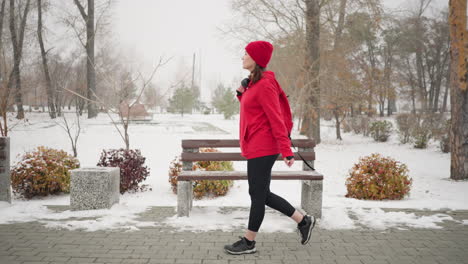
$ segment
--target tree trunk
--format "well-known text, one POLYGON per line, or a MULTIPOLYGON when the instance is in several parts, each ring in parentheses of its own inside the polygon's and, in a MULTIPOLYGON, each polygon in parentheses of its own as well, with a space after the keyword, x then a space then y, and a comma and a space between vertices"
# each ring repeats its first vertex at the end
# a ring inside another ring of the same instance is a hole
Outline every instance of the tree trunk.
POLYGON ((127 118, 126 122, 123 117, 122 120, 124 129, 124 133, 126 150, 128 151, 130 148, 129 149, 130 142, 129 142, 128 127, 130 120, 130 116, 128 112, 127 118))
POLYGON ((88 92, 88 96, 91 100, 91 102, 88 102, 88 118, 92 118, 97 116, 96 97, 96 83, 95 60, 95 40, 94 17, 94 0, 88 0, 88 18, 86 22, 87 26, 87 45, 86 47, 88 59, 87 62, 87 76, 88 92))
MULTIPOLYGON (((395 99, 393 98, 388 98, 391 96, 388 96, 387 99, 387 116, 389 116, 393 115, 394 110, 395 106, 395 99)), ((392 94, 396 94, 396 92, 394 88, 392 87, 390 88, 388 88, 393 90, 392 94)))
POLYGON ((385 101, 381 102, 379 102, 379 115, 380 117, 384 117, 385 106, 384 102, 385 104, 385 101))
POLYGON ((390 99, 389 98, 388 107, 389 105, 388 116, 389 116, 393 115, 395 111, 396 112, 397 112, 396 103, 396 99, 394 98, 390 99))
POLYGON ((446 74, 446 78, 445 89, 443 103, 442 107, 440 111, 441 113, 445 113, 447 109, 447 104, 448 96, 450 89, 448 88, 450 88, 451 70, 451 63, 449 63, 448 71, 446 74))
POLYGON ((417 110, 416 112, 416 105, 415 101, 416 101, 415 97, 416 93, 416 89, 414 85, 412 85, 411 88, 411 95, 412 109, 412 113, 415 114, 416 114, 417 110))
POLYGON ((15 102, 17 106, 17 119, 24 119, 24 112, 22 99, 21 84, 21 80, 20 65, 21 61, 24 36, 25 27, 30 5, 30 0, 27 0, 24 11, 23 15, 20 22, 19 32, 17 32, 15 20, 15 0, 10 0, 10 27, 11 38, 13 50, 14 63, 13 70, 8 83, 9 87, 11 87, 14 81, 15 89, 15 102))
MULTIPOLYGON (((339 18, 334 42, 334 52, 337 52, 341 45, 341 40, 342 32, 344 27, 344 23, 346 11, 346 8, 347 0, 340 0, 339 14, 339 18)), ((337 139, 342 140, 341 136, 339 115, 337 110, 335 110, 334 113, 335 118, 336 122, 336 133, 337 139)), ((353 116, 353 111, 352 104, 350 109, 351 113, 351 116, 353 116)), ((330 70, 332 70, 331 74, 335 74, 335 72, 333 68, 330 70)))
POLYGON ((319 39, 320 41, 320 8, 318 0, 306 0, 306 55, 306 74, 308 82, 305 88, 308 92, 308 97, 305 103, 306 104, 302 127, 307 137, 315 139, 316 144, 320 144, 320 88, 319 84, 320 56, 319 39))
POLYGON ((339 114, 337 109, 334 109, 333 112, 335 118, 336 128, 336 136, 338 140, 342 140, 341 134, 340 131, 340 125, 339 114))
POLYGON ((43 68, 45 76, 48 105, 49 116, 53 119, 56 118, 55 101, 54 90, 52 86, 52 83, 47 62, 47 56, 44 45, 42 34, 42 0, 37 0, 38 7, 38 29, 37 33, 40 46, 42 60, 43 68))
MULTIPOLYGON (((393 45, 389 44, 386 50, 386 55, 384 73, 385 94, 386 98, 384 98, 383 103, 384 105, 386 100, 387 102, 387 116, 391 116, 393 112, 392 107, 393 109, 394 98, 395 93, 396 95, 395 88, 392 87, 391 75, 393 67, 393 45)), ((385 108, 384 106, 384 110, 385 112, 385 108)))
POLYGON ((466 57, 467 53, 466 46, 468 41, 466 27, 466 12, 467 4, 466 0, 449 0, 449 21, 451 45, 450 51, 452 67, 451 82, 451 91, 450 95, 451 99, 451 120, 450 141, 451 159, 450 178, 456 180, 468 179, 468 99, 467 78, 468 66, 466 62, 466 57))
POLYGON ((340 0, 339 18, 336 32, 335 36, 334 47, 334 51, 336 51, 339 47, 341 43, 341 37, 344 26, 345 15, 346 13, 346 8, 347 0, 340 0))
POLYGON ((438 107, 438 103, 440 95, 440 90, 441 86, 439 83, 435 88, 433 102, 432 109, 431 109, 433 113, 437 112, 438 107))
MULTIPOLYGON (((6 0, 2 0, 1 4, 0 13, 0 54, 3 54, 3 43, 2 39, 3 35, 3 30, 4 18, 5 8, 6 0)), ((2 80, 2 71, 0 71, 0 80, 2 80)))
POLYGON ((414 114, 416 113, 416 104, 415 106, 416 95, 415 80, 414 82, 413 74, 411 70, 411 66, 407 57, 406 59, 407 67, 408 71, 408 75, 410 88, 410 94, 411 98, 412 108, 411 112, 414 114))
POLYGON ((62 116, 62 107, 63 94, 61 92, 57 92, 55 89, 55 100, 54 98, 56 114, 58 117, 62 116))
POLYGON ((94 13, 95 9, 94 0, 87 0, 88 13, 86 14, 84 8, 78 0, 74 0, 75 4, 79 10, 86 24, 87 41, 85 46, 87 57, 87 98, 92 101, 87 101, 88 118, 93 118, 97 116, 96 98, 96 83, 95 60, 95 42, 94 13))
POLYGON ((447 52, 444 56, 442 60, 437 66, 438 66, 436 82, 435 93, 433 103, 433 109, 432 109, 434 113, 438 111, 439 109, 439 99, 442 87, 442 83, 444 78, 445 72, 444 70, 448 61, 448 57, 449 53, 447 52))
MULTIPOLYGON (((422 111, 426 113, 427 107, 427 95, 425 81, 426 80, 423 62, 423 54, 422 48, 423 44, 422 43, 418 43, 416 49, 416 63, 417 77, 416 75, 417 81, 417 86, 419 90, 421 97, 422 107, 422 111)), ((416 22, 416 32, 421 33, 419 32, 423 32, 421 26, 421 16, 419 16, 417 21, 416 22)), ((421 36, 417 35, 418 41, 423 41, 421 36)))
POLYGON ((373 104, 373 99, 374 95, 373 94, 375 78, 376 60, 374 52, 374 46, 370 40, 366 40, 366 44, 368 49, 368 57, 371 67, 370 79, 369 94, 368 100, 367 115, 368 117, 372 117, 373 113, 372 109, 373 107, 372 102, 373 104))
MULTIPOLYGON (((8 122, 6 114, 8 106, 9 92, 9 85, 5 86, 5 81, 4 81, 7 76, 2 76, 3 72, 0 70, 0 136, 6 137, 8 134, 8 122)), ((2 0, 1 4, 0 13, 0 54, 3 54, 3 44, 2 40, 3 32, 3 27, 5 6, 6 0, 2 0)))

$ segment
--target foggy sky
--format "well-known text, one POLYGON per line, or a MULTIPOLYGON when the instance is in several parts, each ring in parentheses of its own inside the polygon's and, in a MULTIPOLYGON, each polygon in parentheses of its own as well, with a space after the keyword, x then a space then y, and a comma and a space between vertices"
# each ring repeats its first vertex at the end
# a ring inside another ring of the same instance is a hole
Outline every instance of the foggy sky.
MULTIPOLYGON (((170 83, 174 83, 178 72, 188 72, 191 80, 191 69, 193 53, 197 52, 197 69, 201 71, 202 101, 208 101, 211 95, 209 91, 215 88, 217 83, 222 82, 228 85, 235 79, 239 79, 249 73, 242 69, 241 58, 244 51, 236 48, 245 44, 226 36, 222 36, 216 28, 229 20, 233 14, 230 8, 230 0, 121 0, 116 4, 113 23, 113 30, 118 44, 126 53, 136 57, 138 61, 145 62, 141 66, 148 69, 159 56, 163 55, 167 57, 173 56, 172 60, 159 72, 154 81, 160 87, 165 90, 170 83)), ((414 7, 419 0, 384 0, 385 7, 393 8, 414 7)), ((433 7, 440 8, 448 5, 448 1, 438 0, 433 0, 433 7)), ((199 71, 197 71, 195 80, 199 80, 199 71)))

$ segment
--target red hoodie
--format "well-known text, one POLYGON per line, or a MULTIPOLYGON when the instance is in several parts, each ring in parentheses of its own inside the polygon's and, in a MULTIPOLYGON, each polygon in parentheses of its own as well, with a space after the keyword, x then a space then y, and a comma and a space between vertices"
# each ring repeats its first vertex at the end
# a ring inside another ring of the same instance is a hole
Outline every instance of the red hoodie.
POLYGON ((280 101, 280 96, 286 96, 284 92, 276 80, 274 72, 270 71, 265 71, 262 78, 255 84, 250 83, 242 95, 237 96, 240 102, 240 141, 241 155, 248 159, 281 153, 283 158, 294 155, 291 149, 291 143, 288 137, 288 132, 283 120, 282 115, 280 101))

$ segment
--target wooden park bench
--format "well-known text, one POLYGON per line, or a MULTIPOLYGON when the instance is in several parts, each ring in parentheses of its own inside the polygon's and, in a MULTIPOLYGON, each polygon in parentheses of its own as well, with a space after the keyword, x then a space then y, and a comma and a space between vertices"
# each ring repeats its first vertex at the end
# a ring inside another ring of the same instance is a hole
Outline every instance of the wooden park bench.
MULTIPOLYGON (((192 171, 193 161, 247 161, 239 152, 235 153, 226 153, 218 152, 200 153, 198 148, 239 148, 239 140, 207 140, 203 140, 182 140, 182 145, 183 151, 181 155, 181 160, 183 164, 183 169, 178 177, 177 195, 178 197, 177 213, 179 217, 184 216, 188 216, 193 204, 193 188, 192 181, 197 180, 247 180, 247 171, 192 171)), ((317 218, 321 218, 322 200, 322 187, 323 175, 311 169, 304 163, 301 171, 272 171, 272 180, 302 180, 301 201, 301 206, 303 210, 317 218)), ((292 141, 295 147, 297 147, 302 157, 313 167, 315 156, 314 148, 315 144, 314 140, 304 139, 298 139, 292 141)), ((302 162, 298 154, 294 153, 294 160, 302 162)), ((277 159, 282 161, 281 154, 277 159)))

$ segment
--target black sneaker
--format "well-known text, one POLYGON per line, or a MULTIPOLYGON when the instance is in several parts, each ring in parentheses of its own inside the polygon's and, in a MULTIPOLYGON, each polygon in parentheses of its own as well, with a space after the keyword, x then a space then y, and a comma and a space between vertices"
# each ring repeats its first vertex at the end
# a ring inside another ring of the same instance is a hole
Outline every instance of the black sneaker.
POLYGON ((304 218, 306 222, 306 224, 302 226, 299 226, 298 224, 298 233, 300 234, 301 238, 301 244, 303 244, 303 245, 307 244, 311 236, 312 230, 314 228, 316 220, 315 221, 315 217, 307 215, 305 215, 304 218))
POLYGON ((231 245, 225 245, 224 248, 227 253, 235 255, 256 253, 255 242, 254 240, 252 243, 253 244, 249 246, 245 238, 239 236, 240 240, 236 242, 231 245))

